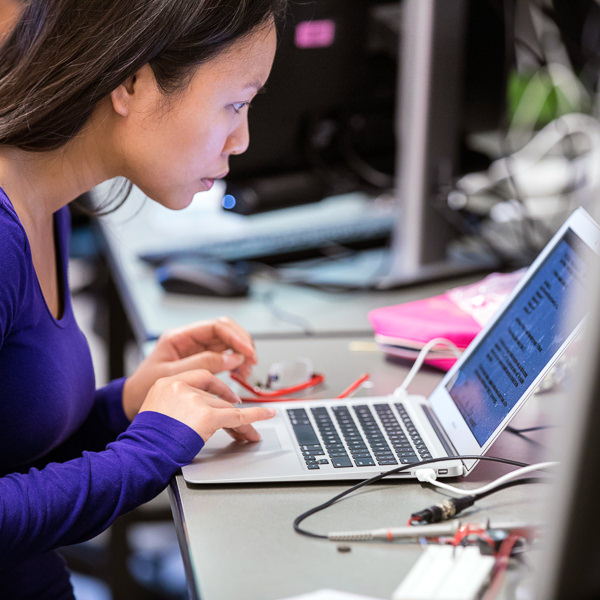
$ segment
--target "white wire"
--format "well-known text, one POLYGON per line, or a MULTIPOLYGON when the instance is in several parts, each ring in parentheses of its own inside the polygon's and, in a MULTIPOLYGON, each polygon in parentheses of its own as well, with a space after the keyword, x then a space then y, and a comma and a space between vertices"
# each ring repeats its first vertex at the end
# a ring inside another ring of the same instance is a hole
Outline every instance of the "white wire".
POLYGON ((460 357, 461 351, 454 343, 447 339, 443 338, 434 338, 423 346, 409 372, 400 386, 394 390, 393 395, 399 397, 406 395, 408 387, 420 369, 428 353, 436 346, 441 345, 450 348, 456 358, 460 357))
POLYGON ((442 482, 438 481, 433 477, 424 477, 426 482, 434 486, 451 492, 458 495, 463 496, 475 495, 487 492, 494 489, 515 478, 533 471, 545 469, 558 465, 558 462, 544 462, 526 466, 506 474, 495 480, 479 488, 471 489, 461 489, 442 482))
POLYGON ((600 128, 598 120, 588 115, 577 113, 568 113, 552 121, 544 127, 519 150, 507 157, 498 159, 491 164, 488 170, 488 176, 491 184, 498 183, 511 175, 512 171, 511 164, 522 162, 528 163, 537 162, 550 152, 554 147, 568 136, 578 133, 584 135, 589 139, 592 152, 597 153, 600 139, 600 128))

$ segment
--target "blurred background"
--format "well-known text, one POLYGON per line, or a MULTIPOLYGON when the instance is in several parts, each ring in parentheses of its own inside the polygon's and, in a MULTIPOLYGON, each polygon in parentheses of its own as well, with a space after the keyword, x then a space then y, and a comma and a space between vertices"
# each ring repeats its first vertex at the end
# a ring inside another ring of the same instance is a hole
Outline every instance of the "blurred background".
MULTIPOLYGON (((219 190, 214 210, 254 224, 267 215, 281 215, 283 228, 287 209, 302 207, 310 225, 330 228, 308 246, 288 248, 265 246, 266 235, 244 247, 239 237, 210 240, 200 254, 283 273, 293 259, 356 260, 365 249, 385 250, 385 268, 377 267, 380 279, 369 288, 390 287, 441 275, 431 264, 462 273, 469 269, 513 269, 529 264, 573 208, 597 204, 600 181, 600 132, 597 101, 600 53, 600 5, 594 0, 393 0, 292 0, 267 94, 256 97, 250 116, 251 150, 231 162, 231 175, 219 190), (365 204, 357 219, 344 221, 349 196, 365 204), (221 255, 218 244, 225 241, 228 247, 250 248, 235 258, 221 255), (324 199, 341 198, 342 202, 324 213, 324 199), (344 231, 333 228, 343 221, 344 231)), ((91 542, 63 550, 73 572, 78 600, 154 598, 177 599, 186 597, 184 572, 165 494, 121 519, 108 531, 91 542)), ((116 298, 93 220, 74 210, 71 276, 76 312, 92 347, 99 386, 122 369, 128 373, 140 358, 133 342, 124 365, 116 365, 111 352, 110 314, 116 298)), ((0 0, 0 29, 8 31, 20 2, 0 0)), ((145 259, 158 267, 182 249, 173 246, 145 259)), ((296 274, 298 284, 314 284, 314 263, 308 276, 296 274)), ((361 287, 355 279, 347 287, 361 287)))

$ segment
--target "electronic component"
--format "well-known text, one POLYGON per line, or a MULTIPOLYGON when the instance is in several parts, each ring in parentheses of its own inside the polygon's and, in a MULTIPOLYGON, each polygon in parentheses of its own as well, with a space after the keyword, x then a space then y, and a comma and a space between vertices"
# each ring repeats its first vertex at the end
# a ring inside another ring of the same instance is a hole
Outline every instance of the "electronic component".
POLYGON ((435 545, 427 547, 412 569, 395 591, 392 600, 469 600, 478 598, 482 588, 488 581, 495 562, 493 557, 481 554, 478 548, 472 546, 464 547, 440 546, 435 545))
POLYGON ((453 518, 463 510, 473 505, 477 498, 473 495, 456 498, 449 498, 440 503, 431 506, 420 511, 416 512, 411 515, 411 521, 426 523, 435 523, 453 518))
POLYGON ((460 524, 457 520, 455 522, 436 525, 431 525, 396 527, 360 531, 332 532, 327 535, 328 539, 332 541, 363 541, 386 540, 391 541, 397 539, 414 539, 422 537, 430 537, 453 536, 459 530, 460 524))

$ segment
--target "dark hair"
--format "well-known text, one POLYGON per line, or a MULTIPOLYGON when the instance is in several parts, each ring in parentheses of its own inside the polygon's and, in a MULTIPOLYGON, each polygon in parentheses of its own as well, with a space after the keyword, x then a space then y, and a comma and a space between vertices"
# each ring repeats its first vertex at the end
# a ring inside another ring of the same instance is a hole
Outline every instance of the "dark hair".
POLYGON ((160 88, 167 94, 173 93, 185 85, 193 68, 212 58, 272 19, 278 20, 285 8, 286 0, 29 0, 25 4, 18 21, 0 48, 0 145, 9 145, 30 151, 44 151, 58 148, 74 137, 88 120, 97 103, 145 64, 150 64, 160 88))

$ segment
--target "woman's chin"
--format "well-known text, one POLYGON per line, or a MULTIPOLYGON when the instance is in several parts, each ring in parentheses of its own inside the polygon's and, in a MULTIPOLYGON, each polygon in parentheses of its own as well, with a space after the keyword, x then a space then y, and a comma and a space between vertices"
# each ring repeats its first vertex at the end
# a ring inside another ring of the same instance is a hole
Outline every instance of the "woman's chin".
POLYGON ((171 210, 177 211, 182 210, 186 208, 192 203, 194 196, 194 192, 183 192, 176 195, 172 195, 166 198, 158 200, 159 203, 165 207, 171 210))

